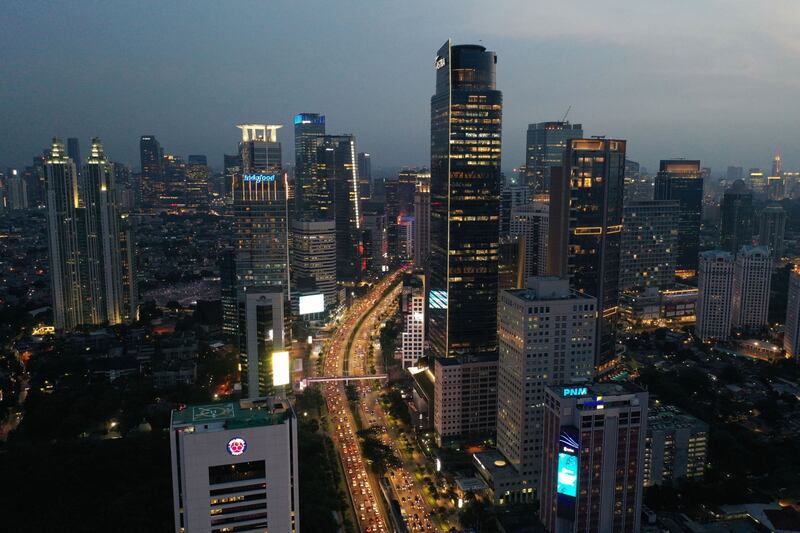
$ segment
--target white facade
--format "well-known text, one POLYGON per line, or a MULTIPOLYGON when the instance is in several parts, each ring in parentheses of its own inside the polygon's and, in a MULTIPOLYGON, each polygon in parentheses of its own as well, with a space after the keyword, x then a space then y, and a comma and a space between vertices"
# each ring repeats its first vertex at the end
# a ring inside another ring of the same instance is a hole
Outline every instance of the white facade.
POLYGON ((424 320, 424 309, 425 301, 424 290, 420 287, 409 288, 409 293, 406 297, 404 303, 406 307, 403 310, 405 319, 404 330, 401 335, 401 347, 403 368, 407 368, 416 365, 417 361, 423 356, 424 346, 425 325, 424 320))
POLYGON ((731 253, 718 250, 711 250, 700 254, 699 263, 697 311, 696 333, 701 340, 724 340, 729 337, 732 323, 733 299, 734 260, 731 253))
POLYGON ((522 279, 525 283, 530 276, 544 276, 547 272, 547 265, 549 221, 549 205, 541 202, 535 202, 514 207, 511 209, 510 235, 518 237, 522 244, 520 253, 523 259, 522 266, 522 279))
POLYGON ((783 347, 789 356, 796 358, 800 355, 800 271, 796 268, 790 274, 788 299, 783 347))
POLYGON ((736 258, 734 277, 733 302, 733 327, 746 328, 759 328, 768 324, 768 313, 772 268, 772 260, 769 247, 764 246, 743 246, 736 258))
POLYGON ((272 389, 272 352, 284 349, 285 343, 285 327, 283 290, 279 287, 245 289, 239 295, 239 343, 242 386, 245 397, 254 399, 266 396, 272 389))
POLYGON ((499 333, 497 448, 517 471, 520 477, 519 490, 526 486, 538 487, 540 480, 543 446, 542 442, 545 387, 550 385, 586 382, 593 377, 597 305, 595 298, 570 290, 568 281, 552 277, 535 277, 530 279, 527 288, 501 291, 498 317, 499 333))
POLYGON ((190 406, 180 411, 173 411, 171 425, 171 452, 175 533, 205 533, 233 531, 293 533, 299 531, 299 480, 296 419, 290 409, 280 404, 254 404, 243 401, 190 406))

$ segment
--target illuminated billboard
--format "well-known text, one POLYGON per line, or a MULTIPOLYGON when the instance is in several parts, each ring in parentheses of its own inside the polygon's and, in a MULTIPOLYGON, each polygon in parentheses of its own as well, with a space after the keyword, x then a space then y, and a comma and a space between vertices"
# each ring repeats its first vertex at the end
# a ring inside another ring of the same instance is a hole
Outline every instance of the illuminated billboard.
POLYGON ((429 293, 429 309, 447 309, 448 305, 448 296, 447 291, 439 290, 431 290, 429 293))
POLYGON ((290 359, 288 351, 277 351, 272 353, 272 370, 273 386, 279 386, 288 385, 290 382, 290 359))
POLYGON ((559 453, 558 458, 557 493, 575 497, 577 494, 578 468, 578 457, 565 453, 559 453))
POLYGON ((299 314, 304 315, 324 312, 325 306, 324 294, 312 294, 314 295, 299 296, 299 314))

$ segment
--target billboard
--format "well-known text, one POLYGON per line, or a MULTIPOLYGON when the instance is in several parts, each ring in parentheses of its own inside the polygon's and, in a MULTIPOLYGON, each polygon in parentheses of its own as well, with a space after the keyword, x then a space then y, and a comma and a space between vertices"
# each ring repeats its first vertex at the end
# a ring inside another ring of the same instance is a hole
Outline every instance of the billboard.
POLYGON ((272 370, 273 386, 279 386, 288 385, 290 382, 290 359, 288 351, 276 351, 272 353, 272 370))
POLYGON ((558 456, 557 493, 575 497, 577 493, 578 467, 578 460, 577 456, 560 452, 558 456))
POLYGON ((324 312, 325 306, 324 294, 315 294, 311 295, 299 296, 299 314, 304 315, 324 312))
POLYGON ((558 442, 558 459, 556 473, 557 515, 562 518, 573 520, 575 515, 576 500, 578 492, 579 476, 579 455, 580 447, 578 429, 572 426, 562 426, 558 442))
POLYGON ((447 309, 448 305, 448 294, 446 290, 429 290, 429 309, 447 309))

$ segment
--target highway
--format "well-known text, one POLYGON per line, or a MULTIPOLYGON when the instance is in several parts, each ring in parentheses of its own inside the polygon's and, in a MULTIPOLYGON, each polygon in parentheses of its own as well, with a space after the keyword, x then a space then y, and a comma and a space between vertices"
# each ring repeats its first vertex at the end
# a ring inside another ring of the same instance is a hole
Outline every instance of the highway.
MULTIPOLYGON (((356 433, 357 428, 345 394, 345 385, 341 382, 331 382, 323 385, 323 395, 327 403, 330 420, 333 430, 332 439, 341 459, 347 484, 355 509, 359 530, 367 533, 391 531, 378 499, 381 492, 367 472, 356 433)), ((346 368, 350 354, 346 353, 349 341, 355 329, 364 318, 372 312, 374 307, 381 299, 383 292, 395 282, 405 269, 401 269, 384 278, 365 296, 354 302, 345 314, 325 348, 323 371, 326 376, 346 376, 350 368, 346 368)))

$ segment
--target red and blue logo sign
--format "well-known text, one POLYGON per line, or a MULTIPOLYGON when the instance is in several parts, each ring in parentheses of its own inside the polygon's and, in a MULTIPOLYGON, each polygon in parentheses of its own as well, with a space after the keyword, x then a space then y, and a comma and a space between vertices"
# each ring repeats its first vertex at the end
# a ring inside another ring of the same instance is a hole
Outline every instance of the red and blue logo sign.
POLYGON ((227 450, 231 455, 235 456, 239 456, 245 453, 247 446, 246 441, 242 438, 238 437, 234 437, 228 441, 227 446, 227 450))

